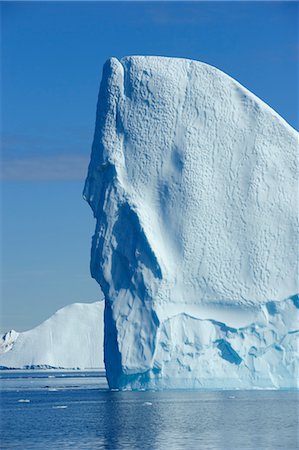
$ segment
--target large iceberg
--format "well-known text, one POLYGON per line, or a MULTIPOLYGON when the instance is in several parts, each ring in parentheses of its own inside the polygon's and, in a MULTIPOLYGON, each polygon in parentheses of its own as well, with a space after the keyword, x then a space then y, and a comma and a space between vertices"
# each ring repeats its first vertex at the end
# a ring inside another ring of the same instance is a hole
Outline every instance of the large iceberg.
POLYGON ((94 212, 96 228, 92 243, 91 273, 101 286, 105 296, 105 328, 104 345, 107 378, 110 388, 133 389, 164 388, 218 388, 297 387, 298 338, 297 221, 297 156, 298 134, 275 111, 229 76, 206 64, 190 60, 172 58, 135 56, 108 60, 104 67, 99 97, 94 141, 84 195, 94 212))
POLYGON ((104 368, 103 355, 103 327, 101 323, 103 321, 104 301, 99 301, 90 304, 84 303, 77 303, 71 304, 59 310, 49 318, 33 329, 21 333, 11 330, 0 337, 0 368, 7 368, 11 369, 42 368, 87 369, 104 368))

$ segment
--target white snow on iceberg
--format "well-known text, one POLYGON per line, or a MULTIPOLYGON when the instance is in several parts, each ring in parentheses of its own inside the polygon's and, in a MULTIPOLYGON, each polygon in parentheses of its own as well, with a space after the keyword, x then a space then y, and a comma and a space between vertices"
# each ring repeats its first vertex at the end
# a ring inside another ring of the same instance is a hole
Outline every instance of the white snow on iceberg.
POLYGON ((5 368, 53 368, 78 369, 104 368, 103 355, 103 318, 104 302, 100 301, 91 304, 81 303, 77 303, 69 305, 59 310, 52 316, 41 324, 33 329, 25 332, 19 333, 13 331, 5 334, 0 340, 0 367, 5 368), (6 344, 9 340, 9 346, 6 344))
POLYGON ((297 200, 297 159, 298 133, 267 105, 230 77, 213 67, 199 62, 182 59, 140 56, 109 60, 104 67, 99 97, 95 134, 84 196, 91 206, 97 221, 92 245, 91 274, 100 284, 105 296, 105 364, 110 388, 189 387, 287 387, 296 385, 297 328, 290 319, 298 318, 296 294, 298 290, 297 267, 297 200))
POLYGON ((298 387, 299 377, 298 355, 299 345, 299 302, 298 295, 280 302, 269 301, 261 306, 254 322, 243 327, 235 328, 211 319, 206 319, 182 313, 165 321, 160 328, 153 370, 157 368, 157 376, 151 381, 151 374, 147 373, 136 380, 135 385, 142 385, 144 380, 151 386, 167 387, 175 388, 185 386, 195 388, 294 388, 298 387), (158 370, 163 367, 163 377, 158 370))

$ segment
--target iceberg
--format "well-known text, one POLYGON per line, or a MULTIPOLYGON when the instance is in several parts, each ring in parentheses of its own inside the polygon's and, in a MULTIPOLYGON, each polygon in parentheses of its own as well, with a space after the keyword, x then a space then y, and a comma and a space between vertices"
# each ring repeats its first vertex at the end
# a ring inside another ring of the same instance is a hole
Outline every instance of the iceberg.
POLYGON ((103 324, 104 302, 100 301, 89 304, 79 303, 71 304, 59 310, 47 320, 31 330, 19 333, 13 330, 0 337, 0 368, 5 369, 49 368, 72 369, 104 369, 103 354, 103 324))
POLYGON ((215 68, 200 62, 178 58, 131 56, 119 60, 111 57, 104 66, 99 95, 92 153, 83 195, 92 208, 96 221, 91 252, 91 273, 101 286, 105 297, 104 326, 104 356, 107 378, 111 389, 210 388, 275 388, 298 387, 298 300, 297 229, 298 225, 297 164, 298 133, 271 108, 232 78, 215 68))

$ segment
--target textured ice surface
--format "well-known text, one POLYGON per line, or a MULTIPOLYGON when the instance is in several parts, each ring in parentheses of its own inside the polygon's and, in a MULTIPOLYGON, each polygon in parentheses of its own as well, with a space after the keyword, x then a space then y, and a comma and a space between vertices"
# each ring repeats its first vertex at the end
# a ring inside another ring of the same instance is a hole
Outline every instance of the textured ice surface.
POLYGON ((103 326, 101 322, 103 321, 103 302, 96 302, 91 304, 81 303, 77 303, 69 305, 61 309, 48 319, 38 326, 31 330, 21 333, 9 332, 0 339, 0 343, 8 342, 9 336, 9 348, 3 344, 0 347, 0 366, 11 368, 40 367, 71 368, 78 368, 82 369, 91 368, 104 368, 103 355, 103 326))
POLYGON ((90 165, 84 195, 91 206, 97 221, 92 244, 91 265, 92 276, 101 284, 105 297, 105 362, 109 385, 113 388, 186 387, 265 387, 294 386, 296 382, 295 360, 299 353, 295 340, 298 326, 290 321, 298 318, 296 301, 287 299, 298 292, 297 273, 297 182, 296 173, 298 134, 276 112, 234 80, 215 68, 199 62, 181 59, 154 57, 126 57, 119 61, 113 57, 105 64, 99 97, 96 126, 90 165))
POLYGON ((0 354, 4 353, 10 350, 13 346, 19 334, 19 333, 14 330, 10 330, 2 336, 0 336, 0 354))

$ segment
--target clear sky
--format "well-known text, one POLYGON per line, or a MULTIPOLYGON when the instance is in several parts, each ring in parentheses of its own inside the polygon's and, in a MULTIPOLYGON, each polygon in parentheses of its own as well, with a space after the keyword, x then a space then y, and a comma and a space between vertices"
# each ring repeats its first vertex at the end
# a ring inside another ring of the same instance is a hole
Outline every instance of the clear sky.
POLYGON ((92 142, 97 98, 103 62, 111 56, 121 57, 127 55, 159 55, 191 58, 211 64, 229 74, 261 98, 279 113, 294 127, 298 129, 298 2, 292 2, 89 2, 2 2, 2 72, 2 209, 2 294, 1 331, 13 328, 22 331, 38 324, 64 305, 77 301, 88 302, 97 300, 101 294, 96 282, 89 276, 89 257, 91 238, 95 224, 88 206, 82 199, 82 191, 92 142))

